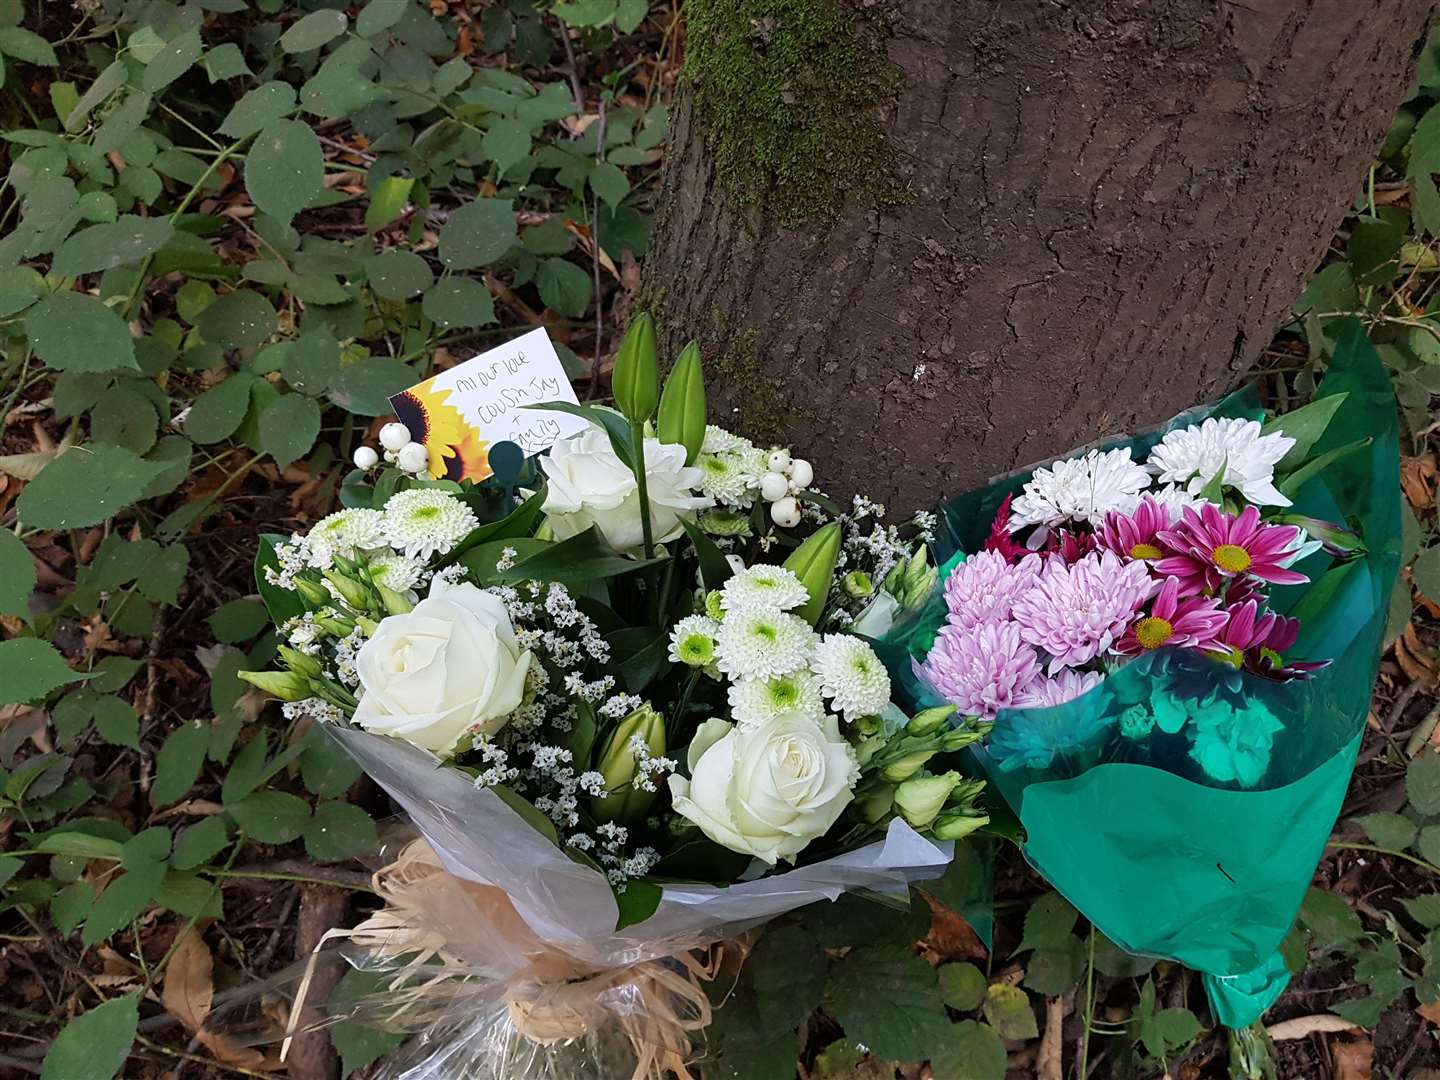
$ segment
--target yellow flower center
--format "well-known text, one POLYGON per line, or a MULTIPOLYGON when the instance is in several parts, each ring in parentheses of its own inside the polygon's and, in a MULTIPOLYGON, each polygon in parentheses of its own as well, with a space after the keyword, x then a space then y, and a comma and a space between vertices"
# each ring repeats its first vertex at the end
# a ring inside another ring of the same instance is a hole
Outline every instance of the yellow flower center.
POLYGON ((1143 619, 1136 625, 1136 639, 1144 649, 1154 649, 1160 647, 1172 636, 1174 631, 1171 623, 1164 619, 1157 616, 1151 616, 1143 619))
POLYGON ((1240 573, 1248 569, 1252 562, 1250 555, 1243 547, 1229 544, 1223 544, 1215 547, 1213 555, 1216 566, 1224 572, 1232 574, 1240 573))
POLYGON ((1152 544, 1146 543, 1138 543, 1131 548, 1130 554, 1132 558, 1143 560, 1158 559, 1162 557, 1163 553, 1160 548, 1152 544))

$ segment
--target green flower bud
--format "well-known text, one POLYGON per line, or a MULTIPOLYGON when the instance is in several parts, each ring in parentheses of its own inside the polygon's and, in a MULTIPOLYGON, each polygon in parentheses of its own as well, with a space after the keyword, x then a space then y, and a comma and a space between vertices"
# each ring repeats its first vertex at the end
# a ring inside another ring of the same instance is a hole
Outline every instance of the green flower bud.
POLYGON ((401 615, 409 613, 414 606, 407 597, 385 586, 376 583, 375 587, 379 594, 386 611, 390 615, 401 615))
POLYGON ((928 826, 935 820, 956 786, 961 780, 960 774, 954 771, 937 776, 913 777, 900 784, 895 793, 895 807, 910 825, 918 829, 928 826))
POLYGON ((626 419, 635 424, 644 424, 655 412, 659 395, 659 377, 655 326, 649 313, 641 312, 633 318, 622 342, 614 363, 612 374, 612 392, 617 406, 626 419))
POLYGON ((841 525, 837 522, 831 522, 806 539, 784 562, 783 566, 796 574, 809 593, 809 600, 794 612, 813 626, 817 624, 823 611, 840 551, 842 540, 841 525))
POLYGON ((333 611, 316 614, 314 618, 315 625, 326 633, 338 638, 343 638, 349 635, 355 628, 355 623, 352 619, 333 611))
POLYGON ((882 774, 886 780, 897 783, 908 780, 926 764, 937 751, 933 749, 917 751, 906 755, 888 765, 882 770, 882 774))
POLYGON ((944 733, 941 740, 943 750, 950 752, 958 750, 981 740, 988 732, 992 725, 986 724, 982 726, 966 725, 956 727, 944 733))
POLYGON ((692 465, 698 456, 704 438, 706 423, 706 404, 698 343, 692 341, 685 346, 670 372, 661 395, 656 423, 658 439, 663 443, 683 445, 686 449, 686 465, 692 465))
POLYGON ((370 595, 361 583, 332 569, 323 572, 326 580, 330 583, 349 606, 357 610, 368 610, 370 603, 370 595))
POLYGON ((591 801, 591 809, 597 819, 622 823, 633 822, 643 817, 659 793, 657 778, 649 781, 657 787, 657 791, 647 791, 635 783, 637 768, 636 755, 630 744, 636 735, 642 740, 650 757, 663 756, 665 751, 665 719, 648 704, 644 704, 622 719, 606 739, 596 766, 604 778, 607 794, 591 801))
POLYGON ((705 598, 705 612, 709 617, 718 621, 723 620, 725 613, 722 603, 722 591, 717 589, 709 592, 705 598))
POLYGON ((938 581, 938 570, 929 564, 928 549, 921 544, 906 563, 901 585, 901 591, 894 594, 905 612, 916 611, 923 606, 933 591, 938 581))
POLYGON ((725 537, 740 537, 752 535, 752 528, 750 516, 730 509, 720 508, 702 512, 697 519, 698 525, 707 535, 725 537))
POLYGON ((319 608, 331 604, 332 600, 330 593, 319 583, 304 577, 295 578, 295 590, 310 608, 319 608))
POLYGON ((856 599, 864 599, 874 594, 874 585, 869 575, 862 571, 853 571, 846 574, 842 581, 842 586, 848 595, 856 599))
POLYGON ((989 816, 969 809, 954 812, 947 811, 938 816, 931 828, 931 835, 940 840, 960 840, 989 822, 989 816))
POLYGON ((303 676, 292 671, 238 671, 238 677, 267 693, 284 701, 298 701, 312 696, 308 680, 303 676))
POLYGON ((883 721, 879 716, 871 715, 859 717, 851 723, 851 730, 861 736, 872 736, 880 732, 883 726, 883 721))
POLYGON ((290 670, 303 677, 312 678, 322 674, 322 668, 319 662, 311 656, 289 646, 279 645, 277 651, 290 670))
POLYGON ((934 733, 947 723, 951 716, 955 714, 957 708, 953 705, 944 705, 923 710, 915 714, 907 724, 907 733, 916 736, 925 736, 934 733))
POLYGON ((894 801, 895 788, 891 785, 885 784, 858 795, 853 804, 855 811, 866 824, 874 825, 880 822, 891 812, 894 801))

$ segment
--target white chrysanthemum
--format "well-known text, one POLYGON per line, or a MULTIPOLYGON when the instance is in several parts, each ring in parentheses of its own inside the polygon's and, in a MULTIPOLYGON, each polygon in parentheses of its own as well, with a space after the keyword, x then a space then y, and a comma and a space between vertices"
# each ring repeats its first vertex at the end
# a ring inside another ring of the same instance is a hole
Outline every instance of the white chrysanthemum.
POLYGON ((384 510, 384 531, 387 542, 411 558, 428 559, 434 555, 446 553, 478 525, 478 519, 466 504, 443 491, 432 489, 417 488, 398 493, 389 499, 384 510))
POLYGON ((891 685, 888 672, 871 647, 859 638, 844 634, 827 634, 816 648, 811 667, 819 680, 823 694, 831 700, 832 707, 850 720, 881 713, 890 701, 891 685))
POLYGON ((710 664, 715 660, 716 638, 721 624, 705 615, 701 614, 686 617, 677 622, 671 633, 669 651, 669 659, 673 662, 701 668, 710 664))
POLYGON ((1085 521, 1098 526, 1109 511, 1131 512, 1138 503, 1141 494, 1151 481, 1146 469, 1132 461, 1130 449, 1126 447, 1103 452, 1094 449, 1081 456, 1055 462, 1048 468, 1037 469, 1012 504, 1009 523, 1012 532, 1031 525, 1051 526, 1070 521, 1085 521))
POLYGON ((738 455, 727 453, 706 453, 702 452, 696 460, 696 465, 701 472, 700 491, 718 503, 730 506, 738 506, 750 501, 746 494, 753 489, 755 477, 743 469, 743 462, 738 455))
POLYGON ((1211 418, 1199 424, 1169 432, 1149 455, 1147 466, 1161 481, 1184 485, 1191 494, 1198 494, 1223 470, 1223 484, 1238 490, 1252 504, 1288 506, 1291 502, 1274 487, 1274 468, 1296 443, 1294 439, 1281 433, 1263 434, 1259 421, 1240 418, 1211 418))
POLYGON ((715 454, 741 452, 756 449, 751 441, 714 425, 707 425, 701 447, 702 453, 715 454))
POLYGON ((734 573, 722 586, 720 604, 726 612, 763 608, 786 611, 800 606, 809 600, 809 592, 792 571, 779 565, 758 564, 734 573))
POLYGON ((416 589, 422 583, 426 569, 423 563, 397 553, 386 553, 372 557, 369 561, 368 567, 371 578, 378 584, 399 593, 405 593, 416 589))
POLYGON ((1145 494, 1167 510, 1172 525, 1180 520, 1185 509, 1197 509, 1206 502, 1178 485, 1170 484, 1145 494))
POLYGON ((314 567, 325 570, 332 566, 336 554, 348 554, 358 548, 373 548, 385 546, 384 522, 385 517, 382 512, 368 509, 352 508, 338 511, 323 518, 314 525, 304 540, 307 562, 314 567))
POLYGON ((824 714, 824 704, 818 681, 809 671, 799 670, 789 674, 768 679, 741 679, 729 685, 728 696, 732 718, 743 728, 760 725, 785 717, 806 716, 819 721, 824 714))
POLYGON ((816 634, 808 623, 796 616, 776 610, 750 609, 728 613, 717 633, 717 663, 720 670, 733 678, 769 678, 790 673, 807 665, 816 641, 816 634))

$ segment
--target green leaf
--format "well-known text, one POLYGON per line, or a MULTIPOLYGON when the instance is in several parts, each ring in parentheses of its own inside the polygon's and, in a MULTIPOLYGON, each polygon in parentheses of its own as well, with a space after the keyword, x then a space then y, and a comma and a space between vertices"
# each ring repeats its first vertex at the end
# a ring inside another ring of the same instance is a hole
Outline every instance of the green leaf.
POLYGON ((84 528, 104 521, 139 499, 148 483, 164 468, 164 464, 148 461, 121 447, 102 444, 91 444, 72 448, 48 464, 21 493, 16 503, 21 522, 29 528, 52 529, 84 528))
POLYGON ((863 945, 851 951, 831 971, 828 987, 835 1014, 850 1040, 866 1045, 875 1054, 886 1059, 907 1061, 922 1060, 949 1032, 950 1026, 939 991, 938 980, 929 963, 905 949, 887 945, 863 945))
POLYGON ((94 726, 103 741, 111 745, 139 748, 139 719, 133 707, 129 702, 113 695, 94 695, 94 701, 91 707, 94 726))
POLYGON ((767 1034, 775 1035, 798 1028, 820 1002, 825 983, 827 964, 824 952, 813 935, 800 926, 786 925, 766 929, 746 964, 753 965, 746 973, 755 994, 758 1011, 763 1018, 767 1034))
POLYGON ((1415 585, 1423 595, 1440 603, 1440 544, 1435 544, 1423 550, 1417 557, 1411 568, 1412 578, 1415 585))
POLYGON ((1389 280, 1396 268, 1396 259, 1409 232, 1409 215, 1397 207, 1380 207, 1375 216, 1362 215, 1355 221, 1347 248, 1347 256, 1358 285, 1374 285, 1389 280))
POLYGON ((110 1080, 121 1072, 135 1038, 138 1022, 139 994, 131 994, 110 1000, 68 1022, 57 1037, 46 1056, 41 1070, 41 1080, 110 1080))
POLYGON ((1440 863, 1440 825, 1429 825, 1421 828, 1415 842, 1416 850, 1426 859, 1434 863, 1440 863))
POLYGON ((1412 760, 1407 769, 1406 780, 1406 792, 1412 806, 1420 813, 1426 815, 1440 814, 1440 755, 1429 750, 1412 760))
POLYGON ((496 784, 489 788, 503 802, 539 834, 558 847, 559 840, 554 824, 548 816, 542 813, 528 800, 504 784, 496 784))
POLYGON ((1402 899, 1409 916, 1427 929, 1432 930, 1440 926, 1440 893, 1431 893, 1411 898, 1402 899))
POLYGON ((28 598, 36 585, 37 575, 28 547, 9 529, 0 529, 0 614, 28 616, 28 598))
POLYGON ((682 518, 681 523, 696 553, 703 584, 706 590, 719 589, 733 574, 733 569, 714 541, 697 526, 682 518))
POLYGON ((30 309, 25 318, 26 334, 35 353, 49 366, 64 371, 100 372, 121 369, 138 369, 132 336, 120 315, 93 297, 72 291, 64 291, 52 295, 30 309))
POLYGON ((1262 434, 1282 433, 1296 442, 1276 466, 1276 471, 1283 472, 1288 471, 1302 464, 1310 455, 1312 449, 1325 432, 1338 410, 1348 397, 1348 393, 1336 393, 1317 398, 1306 405, 1271 419, 1262 427, 1262 434))
POLYGON ((536 280, 541 299, 550 310, 571 317, 579 317, 586 311, 594 294, 591 274, 574 263, 559 257, 541 260, 537 269, 536 280))
POLYGON ((31 305, 47 292, 44 279, 34 268, 24 266, 0 270, 0 318, 5 318, 18 313, 31 305))
POLYGON ((441 327, 449 329, 478 327, 496 322, 493 299, 489 291, 482 283, 467 277, 452 276, 441 280, 426 291, 422 301, 422 312, 441 327))
POLYGON ((264 450, 275 458, 277 464, 282 470, 313 448, 320 429, 320 412, 317 402, 301 394, 286 394, 274 400, 260 416, 259 425, 260 443, 264 450))
POLYGON ((1414 841, 1417 831, 1415 823, 1401 815, 1392 813, 1377 813, 1360 816, 1352 819, 1363 828, 1370 840, 1377 845, 1399 851, 1403 851, 1414 841))
POLYGON ((1027 994, 1020 987, 997 981, 988 987, 981 1010, 986 1020, 1003 1039, 1028 1040, 1038 1036, 1038 1026, 1027 994))
POLYGON ((589 178, 590 187, 611 209, 619 204, 629 192, 630 188, 629 182, 624 173, 618 166, 607 162, 600 162, 592 171, 589 178))
POLYGON ((393 248, 364 261, 365 272, 374 292, 383 299, 395 301, 405 300, 428 288, 434 280, 434 275, 425 259, 411 251, 398 248, 393 248))
POLYGON ((17 26, 0 27, 0 53, 24 62, 41 66, 56 66, 58 62, 52 47, 46 40, 37 34, 17 26))
POLYGON ((1068 934, 1060 944, 1034 949, 1027 962, 1024 985, 1031 990, 1050 996, 1062 994, 1077 984, 1085 967, 1084 944, 1078 937, 1068 934))
POLYGON ((984 974, 974 965, 967 962, 945 963, 937 969, 943 999, 949 1007, 966 1012, 977 1009, 986 998, 987 984, 984 974))
MULTIPOLYGON (((365 213, 365 230, 372 233, 381 230, 399 217, 409 203, 410 195, 414 183, 414 179, 397 176, 388 176, 378 182, 370 191, 370 200, 365 213)), ((364 11, 360 18, 364 19, 364 11)))
POLYGON ((92 909, 95 897, 93 889, 87 882, 77 881, 65 886, 51 898, 50 905, 51 919, 62 935, 68 937, 89 914, 92 909))
POLYGON ((247 92, 231 109, 218 130, 233 139, 239 139, 257 133, 270 123, 281 119, 289 114, 296 106, 296 92, 290 84, 278 81, 269 81, 247 92))
POLYGON ((1313 887, 1308 890, 1299 914, 1299 920, 1312 931, 1323 946, 1332 947, 1356 940, 1364 931, 1358 917, 1340 897, 1326 891, 1313 887))
POLYGON ((156 775, 150 794, 152 805, 158 808, 176 802, 186 794, 199 777, 210 739, 210 727, 187 721, 172 732, 166 739, 156 757, 156 775))
POLYGON ((306 15, 291 25, 278 40, 283 52, 294 54, 312 51, 321 47, 345 32, 349 21, 342 11, 328 10, 319 10, 306 15))
POLYGON ((184 418, 183 427, 186 434, 197 444, 206 445, 218 442, 234 434, 244 420, 250 404, 251 388, 256 378, 247 372, 236 372, 200 395, 184 418))
POLYGON ((1078 916, 1074 908, 1056 892, 1050 892, 1034 901, 1027 912, 1022 941, 1014 952, 1018 953, 1031 949, 1061 947, 1072 937, 1072 931, 1078 916))
POLYGON ((519 560, 508 570, 497 572, 495 579, 501 582, 528 581, 558 582, 566 585, 577 584, 628 574, 665 562, 661 557, 649 560, 627 558, 615 554, 601 539, 597 528, 593 527, 584 532, 549 546, 534 554, 519 560))
POLYGON ((478 198, 453 212, 439 235, 439 251, 442 262, 452 270, 472 269, 489 265, 504 256, 517 239, 515 215, 512 200, 491 198, 478 198))
MULTIPOLYGON (((308 124, 292 120, 278 120, 266 125, 257 136, 246 158, 245 183, 252 200, 257 208, 285 223, 310 204, 322 191, 325 158, 317 136, 308 124)), ((305 18, 321 15, 344 17, 343 13, 322 11, 305 18)))
POLYGON ((181 34, 166 44, 147 65, 141 79, 141 88, 152 95, 168 86, 181 76, 201 58, 204 48, 199 29, 192 29, 181 34))
POLYGON ((362 774, 361 768, 339 744, 327 734, 322 725, 313 725, 306 736, 304 750, 300 758, 301 776, 307 790, 313 794, 328 798, 343 796, 362 774))
POLYGON ((57 251, 52 264, 52 273, 66 278, 138 263, 165 245, 174 232, 168 218, 143 218, 133 215, 124 215, 113 223, 93 225, 72 235, 57 251))
POLYGON ((629 426, 625 419, 612 410, 560 401, 525 406, 521 408, 563 412, 583 418, 599 427, 607 433, 613 450, 622 463, 633 470, 633 449, 629 426))
MULTIPOLYGON (((342 1060, 342 1076, 348 1077, 369 1065, 400 1045, 408 1036, 383 1031, 352 1020, 345 1020, 326 1029, 342 1060)), ((389 977, 384 972, 353 969, 346 972, 330 995, 328 1003, 334 1015, 344 1015, 351 1011, 342 1007, 347 1003, 368 997, 383 990, 389 977)), ((373 0, 360 16, 363 23, 365 12, 392 0, 373 0)))
POLYGON ((226 808, 238 824, 251 838, 266 844, 283 844, 295 839, 302 834, 310 817, 310 809, 302 799, 284 792, 266 790, 249 795, 226 808))
POLYGON ((1007 1053, 1003 1042, 998 1034, 986 1024, 970 1020, 964 1020, 955 1025, 949 1036, 929 1055, 933 1080, 1004 1080, 1007 1073, 1007 1053))
POLYGON ((85 677, 70 668, 55 648, 47 642, 32 638, 18 638, 0 642, 0 704, 23 704, 41 699, 54 690, 85 677))
POLYGON ((263 343, 276 332, 277 318, 274 308, 260 292, 248 289, 237 289, 218 298, 196 315, 195 325, 207 342, 233 349, 253 348, 263 343))
POLYGON ((185 917, 202 918, 223 918, 222 893, 217 885, 196 875, 170 870, 164 876, 155 896, 155 903, 185 917))
POLYGON ((496 164, 499 176, 503 176, 510 167, 522 161, 529 155, 531 148, 531 125, 521 119, 510 117, 500 117, 491 124, 482 141, 481 149, 483 154, 496 164))
POLYGON ((269 623, 269 617, 264 604, 255 600, 241 599, 225 603, 208 617, 207 621, 217 641, 228 644, 232 644, 250 640, 262 631, 269 623))
POLYGON ((61 831, 48 834, 35 843, 36 849, 47 853, 84 859, 106 859, 118 861, 122 855, 123 845, 115 839, 82 832, 61 831))
POLYGON ((150 906, 165 874, 167 864, 158 861, 141 863, 113 878, 97 899, 83 929, 81 939, 84 946, 89 949, 127 926, 150 906))
POLYGON ((207 863, 229 844, 229 833, 224 816, 217 814, 203 819, 185 830, 176 841, 171 865, 180 870, 190 870, 207 863))
POLYGON ((303 832, 306 850, 310 857, 320 862, 344 861, 358 856, 374 847, 377 841, 376 827, 370 816, 360 807, 344 801, 328 801, 319 804, 303 832))
POLYGON ((254 573, 257 589, 263 600, 272 623, 277 626, 303 613, 305 609, 298 595, 292 591, 280 588, 269 583, 266 579, 266 569, 279 570, 279 562, 275 552, 275 544, 289 541, 288 537, 278 534, 262 534, 257 545, 254 573))
POLYGON ((207 52, 204 58, 204 64, 211 83, 219 82, 244 75, 249 77, 253 74, 245 60, 243 53, 237 44, 228 42, 216 47, 207 52))

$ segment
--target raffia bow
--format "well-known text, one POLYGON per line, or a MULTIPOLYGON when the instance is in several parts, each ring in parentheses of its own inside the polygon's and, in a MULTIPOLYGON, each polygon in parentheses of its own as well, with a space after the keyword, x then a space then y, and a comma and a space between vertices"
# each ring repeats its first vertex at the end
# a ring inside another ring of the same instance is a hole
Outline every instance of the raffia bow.
MULTIPOLYGON (((672 1073, 681 1080, 695 1080, 687 1065, 695 1052, 691 1036, 711 1023, 712 1007, 702 984, 713 981, 727 959, 744 960, 744 944, 733 941, 617 968, 590 969, 536 937, 501 889, 450 876, 425 838, 416 838, 372 877, 372 889, 386 905, 355 928, 329 930, 315 952, 330 938, 348 938, 371 958, 395 963, 387 989, 392 1006, 386 1018, 394 1024, 436 1006, 436 1001, 458 999, 466 983, 475 980, 476 956, 492 959, 498 942, 506 957, 523 957, 522 965, 508 984, 504 999, 515 1031, 537 1044, 549 1045, 577 1040, 604 1023, 619 1024, 638 1060, 631 1080, 654 1080, 672 1073)), ((312 955, 291 1013, 280 1057, 286 1056, 314 973, 316 956, 312 955)))

